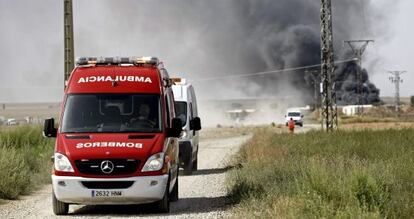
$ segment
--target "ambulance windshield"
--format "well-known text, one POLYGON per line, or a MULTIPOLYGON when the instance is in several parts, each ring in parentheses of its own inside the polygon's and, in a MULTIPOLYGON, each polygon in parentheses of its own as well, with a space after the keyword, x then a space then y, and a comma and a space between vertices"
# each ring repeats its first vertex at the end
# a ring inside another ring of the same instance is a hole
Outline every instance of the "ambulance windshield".
POLYGON ((135 94, 70 94, 67 98, 62 123, 62 133, 69 133, 96 132, 161 132, 161 123, 160 100, 159 95, 135 94))

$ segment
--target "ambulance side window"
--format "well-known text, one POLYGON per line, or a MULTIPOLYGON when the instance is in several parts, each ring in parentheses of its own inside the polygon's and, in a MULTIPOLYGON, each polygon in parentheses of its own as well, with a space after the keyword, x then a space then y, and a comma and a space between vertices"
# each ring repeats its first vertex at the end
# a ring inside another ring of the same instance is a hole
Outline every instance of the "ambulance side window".
POLYGON ((167 127, 171 127, 171 122, 172 118, 174 118, 175 113, 174 109, 174 105, 172 93, 171 91, 167 91, 166 98, 166 105, 167 123, 167 127))
POLYGON ((175 109, 174 102, 174 98, 172 90, 170 90, 169 95, 169 103, 170 113, 170 117, 171 119, 175 117, 175 109))
POLYGON ((169 106, 169 102, 168 93, 165 97, 165 103, 166 111, 166 115, 167 127, 170 127, 170 113, 169 106))

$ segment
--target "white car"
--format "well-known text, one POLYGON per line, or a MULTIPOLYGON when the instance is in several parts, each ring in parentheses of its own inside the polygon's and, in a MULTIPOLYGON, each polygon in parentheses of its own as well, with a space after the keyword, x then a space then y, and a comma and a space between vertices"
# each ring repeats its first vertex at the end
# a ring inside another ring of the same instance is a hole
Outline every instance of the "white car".
POLYGON ((299 111, 294 110, 296 111, 291 110, 293 111, 287 111, 287 115, 286 113, 285 118, 286 126, 288 126, 289 121, 292 119, 295 123, 295 125, 298 125, 302 127, 303 125, 303 117, 304 117, 302 113, 299 111))
POLYGON ((17 124, 19 124, 17 120, 13 118, 9 118, 11 119, 8 119, 6 124, 9 126, 19 125, 17 124))

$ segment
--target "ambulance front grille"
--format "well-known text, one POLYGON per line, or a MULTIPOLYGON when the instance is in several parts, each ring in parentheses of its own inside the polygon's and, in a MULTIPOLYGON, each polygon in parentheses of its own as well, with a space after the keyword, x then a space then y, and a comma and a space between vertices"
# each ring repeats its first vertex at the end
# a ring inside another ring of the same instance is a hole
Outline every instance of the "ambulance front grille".
POLYGON ((133 159, 83 159, 81 160, 75 160, 75 164, 79 172, 83 174, 94 175, 122 175, 131 174, 137 171, 140 161, 133 159))

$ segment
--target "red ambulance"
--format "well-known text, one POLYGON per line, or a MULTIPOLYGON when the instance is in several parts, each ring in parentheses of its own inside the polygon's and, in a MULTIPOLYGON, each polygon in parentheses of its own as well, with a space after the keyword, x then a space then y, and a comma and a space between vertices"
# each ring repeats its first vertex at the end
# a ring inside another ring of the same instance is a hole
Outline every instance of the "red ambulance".
POLYGON ((160 212, 168 212, 170 201, 178 201, 178 177, 179 165, 178 156, 179 152, 178 141, 181 131, 181 120, 175 117, 173 92, 171 87, 173 83, 163 65, 156 57, 115 57, 101 58, 86 57, 77 59, 77 66, 73 71, 67 84, 63 101, 59 128, 55 128, 54 119, 45 120, 44 135, 48 137, 56 137, 55 151, 53 159, 54 165, 52 176, 53 194, 53 209, 55 214, 60 215, 68 214, 70 204, 95 205, 133 204, 150 203, 160 212))

